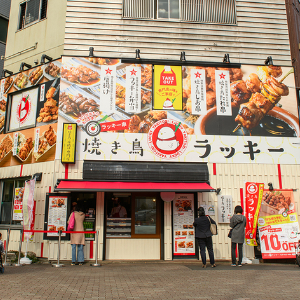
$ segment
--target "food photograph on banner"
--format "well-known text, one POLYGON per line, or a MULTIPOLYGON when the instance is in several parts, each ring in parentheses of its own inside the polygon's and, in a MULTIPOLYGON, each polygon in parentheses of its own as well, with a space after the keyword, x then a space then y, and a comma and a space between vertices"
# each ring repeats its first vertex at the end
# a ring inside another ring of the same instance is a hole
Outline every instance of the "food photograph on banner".
MULTIPOLYGON (((58 113, 60 124, 67 122, 78 124, 76 152, 76 160, 110 160, 215 162, 224 163, 279 163, 290 164, 299 163, 300 153, 298 140, 300 132, 293 70, 288 67, 243 65, 239 68, 226 68, 193 66, 176 66, 122 63, 121 59, 71 57, 62 57, 62 65, 58 113)), ((57 159, 60 154, 61 142, 57 150, 57 159)))
POLYGON ((19 73, 15 75, 4 78, 0 82, 0 165, 2 167, 27 164, 54 160, 55 156, 57 136, 57 128, 59 99, 61 60, 57 60, 19 73))

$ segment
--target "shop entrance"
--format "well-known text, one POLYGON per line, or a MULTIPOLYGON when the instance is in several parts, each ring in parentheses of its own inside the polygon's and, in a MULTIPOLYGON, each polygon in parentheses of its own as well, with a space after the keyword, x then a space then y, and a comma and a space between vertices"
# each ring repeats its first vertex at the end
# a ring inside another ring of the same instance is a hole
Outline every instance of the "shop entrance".
POLYGON ((131 193, 111 192, 105 194, 105 246, 105 259, 161 259, 161 237, 162 219, 161 221, 162 202, 159 193, 131 193))

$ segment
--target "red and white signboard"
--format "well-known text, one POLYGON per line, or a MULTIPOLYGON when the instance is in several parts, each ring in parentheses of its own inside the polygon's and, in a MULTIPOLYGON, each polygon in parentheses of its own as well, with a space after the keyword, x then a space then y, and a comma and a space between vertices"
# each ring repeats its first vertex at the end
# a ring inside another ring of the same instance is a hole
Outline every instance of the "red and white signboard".
POLYGON ((261 209, 259 216, 258 223, 261 247, 262 259, 276 259, 295 258, 294 242, 298 241, 296 233, 299 231, 299 227, 296 209, 292 190, 272 190, 274 191, 265 190, 263 194, 261 209))
POLYGON ((246 216, 247 220, 246 227, 246 235, 245 233, 246 244, 250 246, 256 246, 257 244, 256 240, 257 222, 260 209, 264 186, 264 184, 250 182, 246 182, 246 216))

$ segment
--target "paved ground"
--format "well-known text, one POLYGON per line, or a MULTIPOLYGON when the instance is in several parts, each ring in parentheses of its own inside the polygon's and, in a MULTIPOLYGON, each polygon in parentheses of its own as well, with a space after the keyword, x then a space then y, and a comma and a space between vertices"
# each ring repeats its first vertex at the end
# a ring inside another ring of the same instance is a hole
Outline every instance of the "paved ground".
POLYGON ((239 300, 254 299, 300 299, 300 267, 293 265, 266 264, 254 265, 247 265, 240 268, 234 268, 224 263, 220 264, 214 269, 210 268, 202 269, 199 262, 106 262, 99 268, 93 268, 88 265, 78 266, 72 266, 68 264, 63 268, 55 268, 48 264, 35 265, 19 267, 5 267, 5 274, 0 274, 0 300, 17 299, 139 299, 231 299, 239 300))

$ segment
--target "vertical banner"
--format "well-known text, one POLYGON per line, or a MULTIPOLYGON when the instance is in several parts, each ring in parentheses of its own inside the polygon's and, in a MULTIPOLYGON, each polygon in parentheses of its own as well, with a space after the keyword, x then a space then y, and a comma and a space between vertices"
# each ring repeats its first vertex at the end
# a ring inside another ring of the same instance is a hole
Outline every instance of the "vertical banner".
POLYGON ((246 192, 245 197, 246 203, 246 218, 247 218, 245 238, 246 240, 246 244, 250 246, 255 246, 257 245, 256 238, 257 227, 258 221, 258 217, 261 206, 262 197, 263 197, 264 184, 248 182, 246 182, 246 192))
POLYGON ((295 258, 294 242, 298 242, 297 233, 299 230, 298 218, 293 194, 293 190, 272 190, 274 191, 264 190, 262 200, 261 210, 259 215, 258 224, 262 257, 264 259, 276 259, 295 258))
POLYGON ((2 79, 0 82, 0 100, 3 98, 4 92, 5 79, 2 79))
MULTIPOLYGON (((62 144, 61 161, 63 163, 75 163, 76 149, 77 124, 75 123, 64 123, 63 126, 63 140, 62 144)), ((92 122, 90 128, 91 131, 96 129, 97 125, 96 122, 92 122)))
POLYGON ((110 113, 115 111, 116 85, 116 66, 110 65, 104 65, 102 66, 101 67, 101 75, 100 102, 100 107, 101 111, 106 111, 104 112, 110 113))
POLYGON ((195 115, 201 115, 206 114, 207 110, 206 99, 206 78, 205 69, 191 69, 191 90, 192 110, 192 114, 195 115))
POLYGON ((230 223, 230 219, 233 214, 233 200, 231 195, 218 195, 217 202, 218 200, 218 223, 230 223))
POLYGON ((177 110, 182 111, 183 107, 182 98, 182 66, 174 66, 154 65, 154 93, 153 91, 154 99, 154 103, 153 108, 160 110, 177 110))
POLYGON ((193 223, 194 221, 194 194, 177 194, 173 202, 173 239, 173 255, 179 256, 180 255, 195 255, 195 239, 193 223))
POLYGON ((216 93, 217 115, 230 116, 232 115, 231 99, 230 90, 230 78, 229 71, 221 70, 217 70, 215 71, 216 93))
MULTIPOLYGON (((23 199, 23 226, 24 230, 29 230, 33 229, 34 215, 34 195, 35 183, 35 179, 33 179, 25 182, 24 192, 23 199)), ((23 235, 28 239, 29 239, 33 237, 33 233, 28 232, 23 235)))
POLYGON ((141 111, 141 67, 131 66, 127 66, 126 69, 126 88, 125 107, 125 111, 131 113, 140 113, 141 111))
POLYGON ((23 207, 23 203, 24 187, 20 187, 22 188, 15 188, 14 199, 13 219, 13 220, 18 221, 24 220, 23 219, 23 211, 22 213, 23 207))

